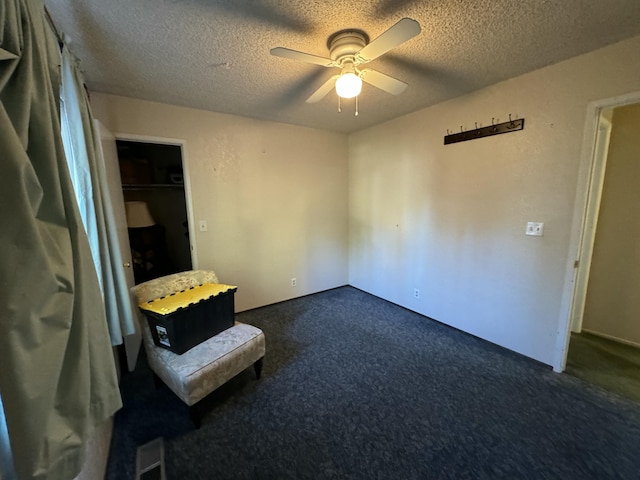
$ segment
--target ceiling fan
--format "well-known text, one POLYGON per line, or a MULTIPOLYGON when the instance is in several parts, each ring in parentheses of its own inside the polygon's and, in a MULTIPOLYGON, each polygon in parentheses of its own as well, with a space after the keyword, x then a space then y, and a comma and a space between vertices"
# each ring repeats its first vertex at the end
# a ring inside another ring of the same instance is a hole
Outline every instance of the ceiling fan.
POLYGON ((305 101, 308 103, 316 103, 323 99, 334 87, 339 98, 350 98, 357 97, 360 93, 363 81, 393 95, 397 95, 403 92, 407 87, 406 83, 383 73, 367 68, 363 69, 357 68, 377 58, 420 33, 421 29, 418 22, 409 18, 403 18, 374 40, 369 43, 369 37, 364 31, 357 29, 348 29, 339 31, 331 35, 326 43, 330 53, 330 59, 281 47, 274 48, 270 50, 271 55, 327 67, 336 67, 341 69, 341 73, 332 76, 305 101))

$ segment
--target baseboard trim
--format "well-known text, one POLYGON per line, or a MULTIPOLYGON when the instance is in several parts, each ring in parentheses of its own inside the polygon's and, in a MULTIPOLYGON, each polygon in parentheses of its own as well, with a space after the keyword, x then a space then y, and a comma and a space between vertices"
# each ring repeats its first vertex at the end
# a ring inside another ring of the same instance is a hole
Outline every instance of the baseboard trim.
POLYGON ((582 332, 583 332, 610 340, 627 345, 635 347, 640 349, 640 343, 638 343, 624 339, 619 338, 614 336, 591 330, 582 328, 582 332))

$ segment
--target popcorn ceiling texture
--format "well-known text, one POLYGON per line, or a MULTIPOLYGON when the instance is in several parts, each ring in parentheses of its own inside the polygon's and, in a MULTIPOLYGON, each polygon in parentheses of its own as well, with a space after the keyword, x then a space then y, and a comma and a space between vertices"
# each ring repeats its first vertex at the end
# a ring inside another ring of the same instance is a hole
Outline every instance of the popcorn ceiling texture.
POLYGON ((248 0, 133 0, 125 2, 106 2, 98 0, 45 0, 58 29, 70 38, 70 50, 79 57, 90 90, 202 109, 343 132, 353 132, 633 36, 640 35, 640 1, 634 0, 437 0, 429 1, 403 0, 366 1, 248 0), (343 102, 343 114, 337 114, 337 97, 332 93, 317 104, 305 104, 305 99, 338 70, 272 57, 268 50, 280 46, 328 57, 327 38, 336 31, 347 28, 363 29, 373 40, 404 16, 419 21, 423 33, 367 65, 409 83, 408 89, 397 98, 366 84, 360 97, 360 116, 353 117, 353 101, 343 102))

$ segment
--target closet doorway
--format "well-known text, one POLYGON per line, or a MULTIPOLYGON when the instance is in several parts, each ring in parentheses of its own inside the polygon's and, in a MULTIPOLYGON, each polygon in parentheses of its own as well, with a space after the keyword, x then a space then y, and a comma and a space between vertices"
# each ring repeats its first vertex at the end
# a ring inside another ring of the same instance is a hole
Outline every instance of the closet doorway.
POLYGON ((185 193, 182 145, 117 139, 116 143, 118 156, 134 275, 136 284, 171 273, 192 269, 191 245, 189 235, 188 213, 185 193))

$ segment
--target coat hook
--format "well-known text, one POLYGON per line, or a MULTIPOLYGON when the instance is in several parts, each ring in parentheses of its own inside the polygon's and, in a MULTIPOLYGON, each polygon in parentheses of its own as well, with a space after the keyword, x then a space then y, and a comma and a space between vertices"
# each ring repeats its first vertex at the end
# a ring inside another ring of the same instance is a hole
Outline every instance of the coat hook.
POLYGON ((454 130, 446 129, 447 135, 444 139, 445 145, 477 139, 504 133, 510 133, 524 129, 524 118, 520 118, 517 114, 508 113, 508 121, 504 116, 500 117, 491 117, 491 123, 480 121, 474 121, 475 129, 461 123, 459 133, 454 130))

